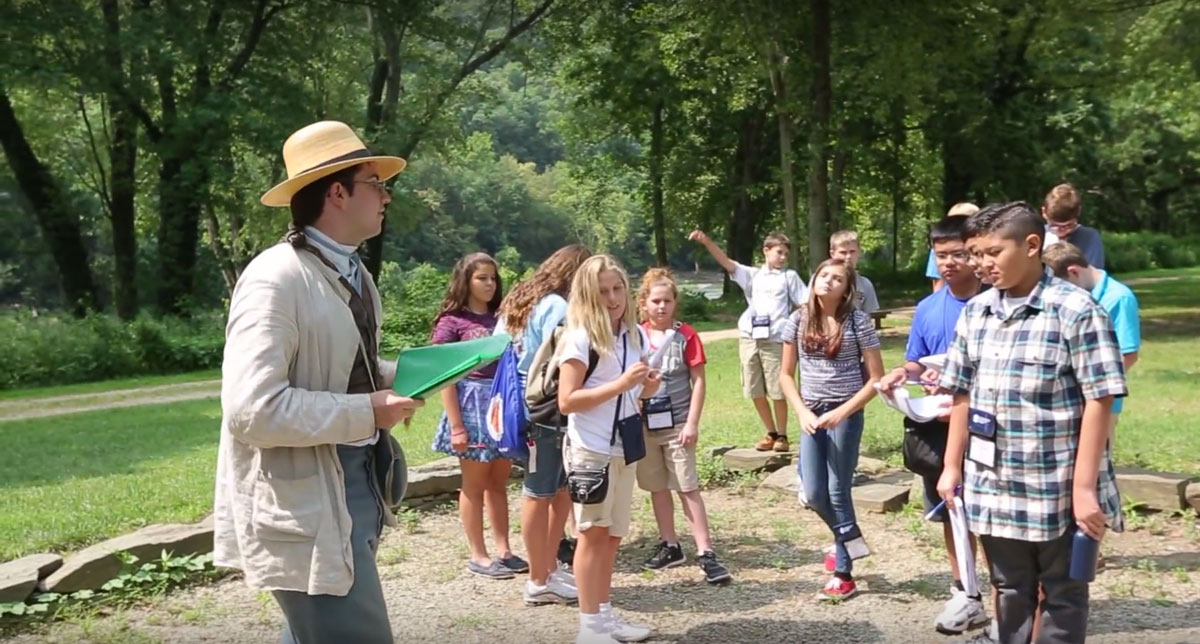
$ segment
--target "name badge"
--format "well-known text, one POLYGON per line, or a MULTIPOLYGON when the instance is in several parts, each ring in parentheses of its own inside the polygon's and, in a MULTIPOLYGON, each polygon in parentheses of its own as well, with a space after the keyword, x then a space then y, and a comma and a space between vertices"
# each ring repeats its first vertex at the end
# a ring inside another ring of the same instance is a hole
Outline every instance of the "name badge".
POLYGON ((980 465, 994 469, 996 460, 996 449, 995 438, 997 423, 994 414, 971 408, 968 411, 968 428, 969 432, 968 441, 967 458, 980 465))
POLYGON ((673 409, 669 397, 665 396, 656 396, 645 401, 643 409, 647 424, 647 429, 651 431, 665 430, 674 428, 674 418, 673 409))
POLYGON ((971 434, 980 436, 986 438, 994 438, 997 424, 996 419, 994 415, 974 408, 969 408, 968 427, 971 434))
POLYGON ((846 550, 848 555, 852 560, 856 560, 869 556, 870 551, 860 530, 856 523, 849 523, 835 527, 835 538, 846 550))
POLYGON ((751 338, 757 340, 766 340, 770 338, 770 334, 771 320, 769 316, 754 316, 751 321, 752 327, 751 338))

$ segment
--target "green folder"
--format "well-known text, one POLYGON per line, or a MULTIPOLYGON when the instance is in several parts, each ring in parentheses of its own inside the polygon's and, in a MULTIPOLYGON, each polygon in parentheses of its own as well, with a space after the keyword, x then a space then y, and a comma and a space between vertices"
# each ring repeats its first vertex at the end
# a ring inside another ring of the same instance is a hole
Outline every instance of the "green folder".
POLYGON ((499 359, 512 340, 509 334, 500 334, 474 340, 425 346, 402 350, 397 358, 396 375, 392 389, 400 395, 416 399, 424 399, 445 387, 452 385, 473 372, 499 359))

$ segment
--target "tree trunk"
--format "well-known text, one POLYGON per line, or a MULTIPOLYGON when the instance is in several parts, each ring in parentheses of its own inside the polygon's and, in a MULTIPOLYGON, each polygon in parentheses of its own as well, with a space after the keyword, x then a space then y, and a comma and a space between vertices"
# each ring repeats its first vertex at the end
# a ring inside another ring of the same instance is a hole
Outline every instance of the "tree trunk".
POLYGON ((158 307, 165 313, 176 315, 187 315, 193 286, 199 236, 199 225, 202 209, 208 198, 207 171, 204 166, 204 161, 196 146, 181 143, 169 144, 161 152, 162 164, 160 170, 160 222, 158 234, 159 272, 158 307), (173 150, 188 151, 190 159, 181 158, 173 150))
POLYGON ((66 194, 50 172, 40 161, 32 149, 15 114, 5 87, 0 86, 0 145, 4 150, 8 164, 22 191, 31 203, 41 230, 59 270, 61 285, 66 304, 75 316, 81 317, 91 310, 99 310, 99 300, 78 220, 66 200, 66 194))
POLYGON ((660 97, 652 107, 651 122, 651 140, 649 166, 649 172, 651 187, 652 216, 656 258, 658 266, 668 266, 665 225, 663 185, 664 129, 663 121, 665 108, 664 102, 660 97))
POLYGON ((956 135, 948 133, 941 146, 941 152, 943 171, 943 214, 948 211, 955 203, 968 200, 974 179, 970 169, 970 158, 963 149, 968 143, 956 135))
POLYGON ((786 58, 781 54, 777 45, 772 41, 770 49, 770 80, 775 103, 776 118, 779 131, 779 151, 781 163, 781 186, 783 195, 787 233, 795 245, 796 252, 791 253, 789 257, 792 267, 799 270, 803 255, 799 246, 800 232, 796 210, 795 186, 793 166, 794 132, 790 107, 783 78, 783 69, 786 64, 786 58))
POLYGON ((849 158, 849 147, 844 138, 837 145, 832 157, 829 200, 830 208, 830 224, 833 229, 852 228, 852 222, 848 222, 845 209, 845 176, 849 158))
POLYGON ((905 143, 906 133, 904 126, 904 108, 901 100, 897 99, 892 101, 890 108, 892 159, 891 163, 892 179, 892 273, 896 273, 898 269, 899 241, 898 229, 901 213, 905 208, 905 195, 903 187, 903 181, 905 174, 905 168, 902 157, 902 151, 905 143))
POLYGON ((107 204, 111 230, 114 260, 114 303, 118 317, 125 320, 133 319, 137 314, 139 306, 137 283, 137 241, 135 223, 137 136, 137 120, 117 93, 115 87, 128 85, 120 43, 120 11, 116 0, 102 0, 101 6, 105 28, 104 59, 109 79, 104 85, 110 119, 109 163, 110 183, 107 204))
MULTIPOLYGON (((729 257, 742 264, 750 265, 754 264, 754 252, 758 244, 758 225, 762 218, 758 211, 754 196, 756 185, 765 179, 768 170, 765 166, 766 155, 762 153, 767 144, 763 139, 768 118, 763 111, 748 107, 740 112, 738 126, 738 139, 731 168, 732 195, 730 215, 725 227, 725 234, 727 242, 726 251, 729 257)), ((731 292, 732 284, 726 275, 723 291, 726 295, 731 292)))
POLYGON ((110 167, 110 220, 114 259, 114 299, 117 315, 124 320, 132 319, 137 315, 139 307, 137 283, 137 240, 135 222, 137 127, 136 119, 117 103, 110 101, 112 138, 109 151, 110 167))
POLYGON ((809 162, 808 175, 808 195, 809 217, 808 227, 809 265, 813 270, 828 253, 829 215, 828 184, 828 130, 831 116, 832 92, 830 55, 831 43, 831 13, 829 0, 810 0, 813 23, 813 29, 810 52, 813 71, 810 96, 812 119, 808 141, 809 162))

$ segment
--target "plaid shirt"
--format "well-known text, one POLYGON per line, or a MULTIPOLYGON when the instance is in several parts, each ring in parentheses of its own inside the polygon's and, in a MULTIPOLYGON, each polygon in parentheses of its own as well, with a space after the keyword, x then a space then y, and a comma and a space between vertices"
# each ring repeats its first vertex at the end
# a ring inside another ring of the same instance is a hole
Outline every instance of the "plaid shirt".
MULTIPOLYGON (((1001 305, 1002 292, 992 288, 969 301, 958 321, 939 385, 954 394, 970 394, 970 407, 996 415, 996 462, 993 470, 966 458, 964 474, 964 501, 971 530, 977 534, 1034 542, 1050 541, 1062 535, 1074 521, 1072 509, 1072 483, 1085 401, 1108 396, 1124 396, 1127 391, 1120 351, 1110 319, 1089 293, 1047 272, 1031 292, 1026 303, 1007 316, 1001 305)), ((1106 453, 1098 478, 1098 502, 1114 532, 1123 530, 1120 499, 1111 462, 1106 453)))

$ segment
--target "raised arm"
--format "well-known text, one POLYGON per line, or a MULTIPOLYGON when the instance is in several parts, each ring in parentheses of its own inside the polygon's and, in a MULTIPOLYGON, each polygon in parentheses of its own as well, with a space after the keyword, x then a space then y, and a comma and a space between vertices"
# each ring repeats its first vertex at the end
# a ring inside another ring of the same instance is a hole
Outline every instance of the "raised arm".
POLYGON ((701 244, 726 272, 732 273, 737 269, 737 264, 732 260, 709 238, 707 234, 700 230, 694 230, 689 236, 690 239, 701 244))

